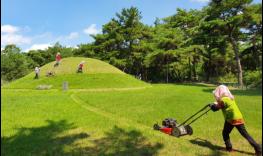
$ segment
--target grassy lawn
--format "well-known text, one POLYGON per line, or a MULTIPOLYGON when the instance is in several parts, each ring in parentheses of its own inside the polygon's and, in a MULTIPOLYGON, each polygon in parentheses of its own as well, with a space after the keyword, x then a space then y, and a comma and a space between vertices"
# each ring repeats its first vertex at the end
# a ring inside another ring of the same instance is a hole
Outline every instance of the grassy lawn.
MULTIPOLYGON (((211 94, 212 87, 183 85, 153 85, 153 87, 139 90, 88 92, 82 92, 70 91, 66 92, 56 91, 33 91, 35 90, 22 91, 10 89, 5 89, 2 91, 1 120, 1 147, 3 155, 111 155, 187 155, 227 155, 227 153, 219 149, 224 146, 221 135, 221 131, 223 127, 223 117, 221 112, 210 112, 192 125, 195 133, 191 136, 186 136, 179 138, 172 137, 152 130, 152 125, 157 122, 161 123, 162 119, 169 117, 174 117, 181 122, 209 102, 213 102, 213 98, 211 94)), ((247 130, 254 137, 256 141, 262 144, 262 124, 262 108, 261 93, 253 91, 232 91, 236 96, 236 100, 245 118, 247 130)), ((238 150, 234 155, 249 155, 253 153, 253 149, 237 131, 233 130, 231 137, 234 148, 238 150)))
MULTIPOLYGON (((94 156, 161 156, 224 155, 229 154, 222 150, 224 143, 221 135, 224 121, 222 113, 211 111, 191 125, 194 131, 193 135, 176 138, 153 130, 152 126, 157 122, 160 124, 164 118, 173 117, 180 123, 205 105, 214 101, 211 91, 216 87, 204 84, 147 84, 99 60, 84 58, 68 58, 62 60, 62 64, 56 69, 56 77, 46 77, 42 75, 39 80, 33 80, 34 72, 28 75, 2 87, 1 97, 1 155, 10 156, 47 156, 83 155, 94 156), (77 64, 83 60, 87 61, 83 74, 75 74, 77 64), (54 85, 52 90, 35 90, 37 85, 54 85), (69 81, 69 91, 61 91, 63 81, 69 81)), ((262 144, 262 92, 254 90, 249 91, 232 90, 241 111, 245 119, 248 132, 253 136, 258 143, 262 144)), ((253 149, 249 144, 237 131, 233 130, 231 137, 233 145, 237 151, 230 155, 250 155, 254 153, 253 149)), ((40 68, 42 74, 53 67, 53 62, 40 68)))

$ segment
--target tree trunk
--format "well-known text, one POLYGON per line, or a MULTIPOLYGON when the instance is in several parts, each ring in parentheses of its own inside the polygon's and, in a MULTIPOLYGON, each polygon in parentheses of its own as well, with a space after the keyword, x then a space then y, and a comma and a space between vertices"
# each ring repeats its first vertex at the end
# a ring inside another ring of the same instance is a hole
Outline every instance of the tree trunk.
POLYGON ((148 72, 146 71, 148 71, 146 67, 145 72, 145 81, 148 81, 148 72))
POLYGON ((241 62, 239 56, 239 51, 237 43, 235 39, 231 36, 230 37, 230 41, 234 51, 235 55, 236 63, 237 63, 238 75, 238 81, 239 87, 243 88, 243 78, 242 69, 241 62))
POLYGON ((210 78, 211 68, 211 59, 209 58, 207 66, 208 66, 208 71, 206 77, 206 82, 209 82, 210 78))
MULTIPOLYGON (((192 80, 197 81, 197 77, 196 68, 197 59, 194 55, 193 58, 193 77, 194 79, 192 80)), ((196 51, 194 48, 194 52, 196 55, 196 51)))
POLYGON ((206 50, 208 53, 208 57, 207 55, 208 60, 206 68, 208 70, 204 71, 206 72, 206 82, 209 82, 210 78, 211 70, 211 58, 212 58, 210 49, 207 47, 206 46, 206 50))
POLYGON ((188 59, 189 69, 189 79, 191 82, 192 78, 192 71, 191 62, 190 55, 188 59))
POLYGON ((253 68, 253 70, 256 70, 259 66, 260 68, 260 58, 259 60, 260 53, 259 55, 256 47, 256 35, 254 35, 252 39, 253 51, 252 56, 255 60, 255 64, 253 68))
POLYGON ((168 63, 166 63, 166 83, 169 83, 168 72, 168 63))
POLYGON ((196 62, 194 60, 193 65, 193 80, 196 81, 198 80, 196 70, 196 62))

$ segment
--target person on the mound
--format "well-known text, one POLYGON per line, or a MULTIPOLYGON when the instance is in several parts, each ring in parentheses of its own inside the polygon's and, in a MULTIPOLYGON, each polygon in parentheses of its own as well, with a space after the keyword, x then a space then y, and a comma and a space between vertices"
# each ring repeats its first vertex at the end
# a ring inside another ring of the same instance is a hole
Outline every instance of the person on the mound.
POLYGON ((60 63, 62 58, 61 57, 60 53, 58 52, 56 55, 56 63, 54 64, 54 68, 55 67, 59 66, 60 63))
POLYGON ((254 139, 250 136, 246 130, 245 125, 244 119, 235 101, 234 97, 229 90, 225 85, 219 85, 213 92, 213 93, 216 100, 217 101, 210 105, 211 109, 214 111, 221 109, 223 113, 225 119, 224 128, 222 133, 224 141, 226 146, 226 150, 230 152, 233 151, 232 146, 229 135, 234 127, 236 127, 239 132, 253 147, 256 153, 256 155, 260 155, 262 154, 262 150, 259 144, 256 143, 254 139))
POLYGON ((48 71, 46 74, 47 77, 55 76, 55 73, 52 71, 48 71))
POLYGON ((83 72, 83 68, 85 61, 81 61, 81 62, 78 66, 77 73, 82 73, 83 72))
POLYGON ((39 77, 40 72, 40 68, 38 67, 39 66, 35 67, 35 75, 34 79, 38 79, 39 77))

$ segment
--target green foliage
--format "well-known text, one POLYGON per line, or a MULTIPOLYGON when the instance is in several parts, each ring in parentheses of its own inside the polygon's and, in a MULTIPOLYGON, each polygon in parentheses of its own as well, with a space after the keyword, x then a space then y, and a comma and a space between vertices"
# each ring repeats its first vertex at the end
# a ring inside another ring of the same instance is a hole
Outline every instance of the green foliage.
POLYGON ((244 82, 247 87, 258 88, 260 88, 258 87, 262 88, 262 72, 261 70, 257 70, 255 71, 246 71, 244 74, 244 82))
POLYGON ((142 72, 143 68, 143 60, 149 49, 147 44, 147 40, 151 37, 150 30, 147 26, 145 26, 140 22, 141 18, 141 14, 137 8, 133 7, 127 9, 122 9, 121 12, 116 14, 116 18, 114 18, 109 22, 103 26, 102 34, 94 36, 95 41, 94 44, 94 49, 95 53, 99 55, 103 59, 107 60, 114 65, 118 67, 128 73, 137 74, 142 72))
POLYGON ((238 1, 234 0, 223 0, 219 1, 212 1, 209 3, 209 7, 207 10, 207 14, 209 15, 206 21, 210 26, 212 31, 218 31, 220 35, 225 35, 229 41, 232 46, 233 50, 235 54, 235 58, 237 66, 238 78, 238 82, 241 87, 243 87, 242 71, 242 67, 240 59, 240 52, 238 43, 243 36, 242 28, 246 28, 249 22, 247 20, 246 12, 249 5, 252 1, 253 0, 242 0, 238 1))
POLYGON ((26 53, 27 57, 28 57, 34 61, 32 65, 33 66, 42 66, 46 64, 55 60, 55 57, 58 52, 61 54, 62 58, 70 57, 73 56, 74 52, 78 55, 78 49, 68 48, 70 47, 64 47, 60 44, 57 42, 54 46, 50 47, 47 48, 49 49, 43 50, 30 50, 30 51, 26 53))
POLYGON ((38 66, 42 66, 47 63, 44 57, 43 56, 44 51, 38 50, 32 50, 28 52, 27 55, 27 56, 33 60, 35 64, 33 65, 38 66))
POLYGON ((1 79, 9 81, 17 79, 22 77, 28 74, 29 68, 28 70, 29 65, 29 61, 27 57, 19 52, 22 51, 17 47, 14 45, 7 45, 4 50, 1 51, 1 79))
POLYGON ((237 83, 238 81, 237 80, 237 76, 231 73, 227 73, 226 75, 218 77, 217 82, 220 83, 237 83))
POLYGON ((94 55, 93 46, 90 44, 82 44, 78 45, 78 47, 72 51, 73 55, 76 56, 92 57, 94 57, 95 53, 94 55))
POLYGON ((120 68, 118 69, 123 69, 125 72, 125 68, 127 65, 127 63, 125 59, 118 59, 114 57, 111 57, 109 61, 110 64, 115 65, 113 66, 120 68))

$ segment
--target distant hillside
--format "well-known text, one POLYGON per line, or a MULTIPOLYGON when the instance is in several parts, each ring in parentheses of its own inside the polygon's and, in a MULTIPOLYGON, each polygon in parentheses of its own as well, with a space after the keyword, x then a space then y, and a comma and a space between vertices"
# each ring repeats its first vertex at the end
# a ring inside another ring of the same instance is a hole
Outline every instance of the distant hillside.
POLYGON ((69 85, 69 88, 75 89, 96 88, 115 88, 140 87, 149 86, 149 84, 137 79, 132 76, 125 73, 113 66, 105 62, 96 59, 77 57, 66 58, 62 59, 61 63, 62 64, 54 68, 53 66, 55 62, 52 62, 41 67, 40 78, 38 79, 34 79, 35 74, 34 71, 26 76, 15 81, 3 87, 6 88, 13 88, 30 89, 34 89, 40 85, 52 85, 52 89, 61 89, 63 82, 67 81, 69 85), (77 67, 81 61, 86 61, 83 69, 83 73, 76 73, 77 67), (48 78, 45 74, 49 71, 53 71, 56 75, 48 78))

